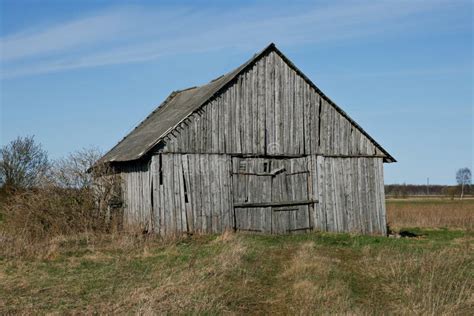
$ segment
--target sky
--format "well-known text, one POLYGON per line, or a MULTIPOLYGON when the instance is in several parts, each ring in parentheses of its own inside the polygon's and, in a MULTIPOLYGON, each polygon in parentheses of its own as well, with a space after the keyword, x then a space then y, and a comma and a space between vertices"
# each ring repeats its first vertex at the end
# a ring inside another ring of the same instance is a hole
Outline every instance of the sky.
POLYGON ((399 161, 385 166, 385 183, 390 184, 425 184, 428 178, 431 184, 455 184, 455 171, 463 166, 473 169, 474 146, 473 85, 473 0, 396 1, 182 1, 0 0, 0 145, 5 145, 18 136, 33 135, 47 150, 51 158, 55 159, 82 148, 95 147, 106 152, 128 133, 174 90, 203 84, 235 68, 273 41, 319 88, 342 108, 399 161))

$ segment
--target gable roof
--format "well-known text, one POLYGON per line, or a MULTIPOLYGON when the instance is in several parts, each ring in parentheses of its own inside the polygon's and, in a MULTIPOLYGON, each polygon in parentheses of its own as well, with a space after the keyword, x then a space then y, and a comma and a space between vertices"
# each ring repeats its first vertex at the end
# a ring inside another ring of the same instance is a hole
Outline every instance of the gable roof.
POLYGON ((157 108, 116 145, 99 160, 99 162, 122 162, 136 160, 141 158, 145 155, 154 147, 170 132, 175 128, 185 119, 229 86, 236 78, 269 52, 274 51, 299 75, 342 115, 346 118, 379 149, 386 155, 385 162, 395 162, 396 160, 384 149, 354 121, 338 106, 331 100, 307 77, 272 43, 263 50, 255 55, 241 66, 226 74, 213 80, 205 85, 172 92, 157 108))

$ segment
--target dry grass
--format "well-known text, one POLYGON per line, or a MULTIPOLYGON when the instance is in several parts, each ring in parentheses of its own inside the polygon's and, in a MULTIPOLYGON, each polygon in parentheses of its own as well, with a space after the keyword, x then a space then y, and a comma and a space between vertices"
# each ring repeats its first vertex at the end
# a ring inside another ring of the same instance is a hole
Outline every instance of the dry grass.
POLYGON ((401 199, 399 200, 387 200, 387 220, 390 226, 395 228, 406 227, 425 227, 438 228, 443 227, 461 229, 474 230, 474 199, 459 200, 441 199, 419 199, 405 200, 401 199))
POLYGON ((378 295, 382 295, 388 298, 385 309, 395 311, 400 314, 461 315, 468 315, 474 306, 474 283, 471 276, 474 271, 472 251, 472 239, 459 249, 452 249, 448 248, 420 254, 402 252, 396 253, 386 250, 379 251, 374 254, 372 249, 369 254, 362 258, 362 262, 365 266, 364 271, 366 278, 373 280, 373 289, 378 295))
POLYGON ((430 226, 452 227, 458 229, 415 229, 420 238, 392 238, 343 234, 305 234, 290 236, 264 236, 227 233, 219 236, 193 236, 164 240, 159 237, 139 234, 84 232, 65 235, 58 230, 43 238, 27 239, 31 234, 14 235, 14 229, 4 227, 5 223, 25 224, 22 220, 0 223, 0 314, 24 313, 125 314, 133 313, 148 314, 282 314, 468 314, 474 307, 474 233, 472 229, 472 202, 432 201, 388 201, 389 218, 397 227, 430 226))
POLYGON ((325 255, 323 249, 318 249, 316 242, 308 241, 301 244, 292 259, 287 263, 283 272, 280 276, 283 283, 288 287, 286 291, 282 291, 280 300, 289 304, 277 305, 275 312, 284 312, 284 314, 311 314, 317 311, 323 314, 330 313, 347 313, 351 311, 351 291, 347 283, 332 276, 341 260, 332 256, 325 255))
POLYGON ((96 237, 88 236, 89 240, 85 243, 83 237, 52 241, 54 254, 35 259, 31 262, 11 258, 0 262, 1 277, 6 270, 5 288, 0 291, 0 311, 32 312, 38 308, 47 310, 84 312, 117 313, 132 310, 139 313, 152 314, 158 310, 162 313, 197 313, 228 312, 234 309, 246 311, 252 306, 251 301, 256 297, 249 290, 236 291, 240 286, 258 288, 249 278, 240 278, 242 261, 247 249, 238 235, 226 234, 217 238, 211 237, 181 238, 173 240, 144 239, 126 235, 116 235, 107 240, 96 237), (34 303, 36 296, 42 296, 42 301, 34 303), (235 305, 243 301, 248 303, 241 306, 235 305))
MULTIPOLYGON (((173 314, 187 312, 202 314, 214 311, 229 312, 227 305, 232 303, 232 299, 236 293, 232 293, 228 282, 233 278, 234 268, 238 270, 242 263, 242 258, 246 251, 245 247, 238 236, 225 235, 210 242, 210 246, 219 250, 214 255, 203 262, 199 262, 197 253, 193 253, 186 265, 174 267, 172 274, 165 270, 156 271, 151 275, 152 279, 164 281, 157 286, 148 285, 136 289, 124 296, 117 310, 121 310, 125 307, 136 306, 138 313, 152 314, 158 310, 162 313, 169 313, 173 314)), ((167 249, 175 256, 179 256, 179 248, 174 245, 167 249)), ((240 296, 247 295, 241 292, 240 296)), ((239 286, 238 282, 233 285, 239 286)))
POLYGON ((430 314, 467 313, 473 306, 473 234, 460 231, 434 230, 421 232, 426 236, 421 239, 398 239, 378 237, 325 234, 310 234, 294 236, 261 236, 226 234, 222 236, 200 236, 164 242, 158 239, 147 239, 124 235, 85 237, 56 238, 49 255, 41 258, 0 258, 0 313, 110 313, 231 314, 430 314))

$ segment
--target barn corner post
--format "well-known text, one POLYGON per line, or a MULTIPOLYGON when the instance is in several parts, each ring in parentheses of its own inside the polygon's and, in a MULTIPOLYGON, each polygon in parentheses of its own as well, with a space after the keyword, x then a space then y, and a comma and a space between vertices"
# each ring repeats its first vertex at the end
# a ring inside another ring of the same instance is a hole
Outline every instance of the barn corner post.
POLYGON ((336 232, 354 232, 366 234, 386 234, 386 221, 383 179, 383 162, 396 162, 386 151, 291 62, 275 45, 271 44, 238 68, 204 85, 174 92, 137 127, 101 159, 120 165, 123 193, 125 222, 162 235, 189 233, 221 233, 228 229, 264 233, 299 233, 312 230, 336 232))

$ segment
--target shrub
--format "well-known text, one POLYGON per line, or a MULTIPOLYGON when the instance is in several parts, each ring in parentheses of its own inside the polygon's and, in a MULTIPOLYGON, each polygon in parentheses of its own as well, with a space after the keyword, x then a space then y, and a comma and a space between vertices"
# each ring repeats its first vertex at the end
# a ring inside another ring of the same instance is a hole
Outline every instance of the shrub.
POLYGON ((61 188, 53 186, 49 187, 17 191, 9 195, 4 204, 3 208, 5 225, 4 229, 19 237, 24 237, 33 241, 40 240, 50 236, 96 230, 102 228, 103 217, 96 211, 96 207, 91 190, 87 188, 83 189, 77 189, 61 188))
POLYGON ((114 209, 110 208, 110 201, 117 201, 119 190, 118 179, 107 166, 100 166, 91 170, 90 168, 101 155, 95 148, 76 152, 52 164, 48 177, 43 177, 41 182, 34 187, 4 189, 0 203, 0 212, 3 218, 0 228, 0 241, 5 241, 9 245, 1 250, 8 254, 16 254, 34 251, 40 248, 39 244, 44 244, 58 236, 85 233, 100 233, 108 231, 118 223, 121 216, 113 216, 114 209))

